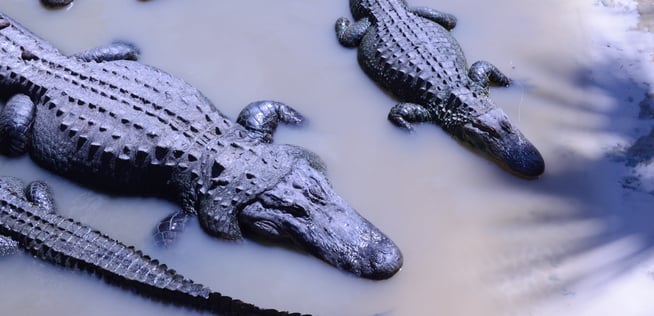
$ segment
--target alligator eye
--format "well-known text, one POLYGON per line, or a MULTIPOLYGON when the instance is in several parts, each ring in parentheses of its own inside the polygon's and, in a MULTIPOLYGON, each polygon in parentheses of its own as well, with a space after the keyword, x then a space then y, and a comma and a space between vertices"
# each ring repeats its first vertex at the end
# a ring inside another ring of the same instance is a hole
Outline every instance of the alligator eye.
POLYGON ((501 120, 500 122, 500 126, 502 129, 504 131, 508 133, 512 133, 512 127, 508 120, 501 120))
POLYGON ((497 131, 491 127, 483 124, 475 123, 477 122, 472 122, 473 127, 474 127, 482 131, 487 133, 490 136, 494 138, 499 138, 500 136, 498 132, 497 134, 497 131))
POLYGON ((327 199, 326 194, 322 187, 318 181, 312 177, 311 177, 309 182, 310 182, 307 188, 308 197, 313 201, 315 202, 319 202, 323 201, 327 199))
POLYGON ((306 209, 296 204, 292 204, 286 207, 285 206, 285 210, 294 217, 299 218, 303 218, 308 217, 308 213, 307 213, 306 209))

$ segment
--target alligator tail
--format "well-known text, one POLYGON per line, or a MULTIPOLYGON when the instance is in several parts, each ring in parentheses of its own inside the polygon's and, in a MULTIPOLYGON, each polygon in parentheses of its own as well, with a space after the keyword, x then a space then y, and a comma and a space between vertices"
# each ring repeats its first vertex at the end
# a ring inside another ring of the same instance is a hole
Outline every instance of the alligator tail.
POLYGON ((163 302, 171 302, 177 305, 213 312, 220 315, 300 315, 269 309, 265 309, 213 292, 208 288, 185 277, 131 246, 127 246, 87 226, 68 218, 54 214, 38 214, 38 211, 30 211, 36 207, 14 195, 0 201, 0 233, 18 241, 22 247, 37 257, 67 267, 77 268, 96 274, 108 282, 134 291, 141 295, 163 302))

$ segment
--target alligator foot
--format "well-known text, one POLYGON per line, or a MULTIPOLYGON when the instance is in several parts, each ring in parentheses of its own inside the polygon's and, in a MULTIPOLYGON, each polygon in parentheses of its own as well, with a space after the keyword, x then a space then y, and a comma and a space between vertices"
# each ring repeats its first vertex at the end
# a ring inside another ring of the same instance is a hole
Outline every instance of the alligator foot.
POLYGON ((29 144, 30 134, 34 118, 35 108, 34 104, 30 98, 23 94, 17 94, 10 98, 0 112, 0 152, 12 156, 20 155, 26 152, 29 144))
POLYGON ((57 8, 65 6, 73 2, 73 0, 41 0, 41 3, 45 6, 51 8, 57 8))
POLYGON ((509 86, 511 82, 510 78, 502 73, 497 67, 490 63, 486 61, 478 61, 471 65, 469 71, 469 75, 470 79, 478 83, 484 87, 487 87, 491 84, 502 86, 509 86))
POLYGON ((91 61, 99 62, 121 60, 137 60, 140 53, 140 51, 137 46, 132 43, 123 41, 114 41, 112 43, 94 48, 78 53, 72 56, 88 62, 91 61))
POLYGON ((291 125, 301 125, 307 120, 297 111, 286 104, 274 101, 258 101, 249 104, 241 111, 238 117, 237 122, 250 131, 260 136, 263 141, 267 143, 271 143, 273 139, 273 135, 277 127, 279 122, 291 125))
POLYGON ((343 16, 336 21, 335 28, 338 40, 341 45, 348 47, 354 47, 358 46, 361 40, 365 34, 367 30, 371 25, 371 22, 366 18, 357 21, 353 23, 348 19, 343 16))
POLYGON ((399 103, 393 107, 390 111, 388 115, 388 119, 394 124, 399 127, 403 128, 409 131, 409 132, 413 132, 414 130, 412 123, 418 123, 432 121, 433 117, 431 113, 426 108, 421 105, 412 103, 399 103))
POLYGON ((48 214, 55 214, 55 205, 54 200, 47 184, 41 181, 33 181, 26 187, 25 191, 25 195, 27 200, 35 204, 41 210, 43 215, 48 214))
POLYGON ((180 234, 184 231, 186 224, 188 220, 192 215, 188 213, 183 211, 179 211, 166 217, 167 218, 162 219, 156 227, 153 235, 155 239, 156 244, 161 247, 168 247, 174 243, 178 238, 180 234))
POLYGON ((456 26, 457 20, 455 16, 451 14, 446 13, 427 7, 415 7, 410 9, 410 11, 417 15, 434 22, 440 25, 448 30, 452 30, 456 26))
MULTIPOLYGON (((39 181, 32 182, 25 188, 23 181, 15 178, 4 178, 2 180, 20 198, 23 198, 37 207, 33 209, 39 212, 38 215, 42 216, 55 213, 54 201, 50 192, 46 184, 39 181)), ((20 244, 10 237, 2 235, 0 235, 0 256, 15 254, 19 250, 20 244)))

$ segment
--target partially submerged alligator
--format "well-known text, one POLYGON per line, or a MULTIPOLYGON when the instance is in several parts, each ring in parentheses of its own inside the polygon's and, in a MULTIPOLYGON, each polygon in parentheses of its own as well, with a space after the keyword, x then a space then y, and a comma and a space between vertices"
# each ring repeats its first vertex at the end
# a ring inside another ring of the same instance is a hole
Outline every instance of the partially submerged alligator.
POLYGON ((544 170, 544 162, 540 153, 509 120, 505 113, 495 106, 489 95, 489 84, 507 86, 511 81, 493 65, 484 61, 477 62, 468 68, 463 51, 449 31, 457 24, 454 16, 424 7, 410 8, 405 0, 350 0, 351 11, 356 23, 342 17, 336 21, 337 38, 343 46, 358 47, 358 61, 365 73, 376 82, 399 98, 403 102, 392 107, 388 119, 396 125, 409 130, 413 130, 412 123, 433 122, 458 139, 488 156, 502 167, 519 176, 531 178, 541 175, 544 170))
POLYGON ((149 297, 162 301, 213 312, 222 315, 300 315, 269 309, 262 309, 250 304, 224 296, 186 278, 131 246, 127 246, 91 228, 73 220, 56 214, 53 200, 47 187, 43 182, 33 182, 26 186, 19 179, 0 175, 0 254, 5 255, 14 253, 21 248, 46 261, 65 266, 84 270, 103 277, 107 281, 149 297))
POLYGON ((117 49, 112 45, 71 56, 65 55, 6 16, 0 13, 0 89, 14 95, 0 113, 0 150, 12 155, 28 152, 41 166, 81 183, 121 193, 161 196, 180 203, 183 210, 163 220, 159 226, 161 239, 165 243, 175 236, 189 214, 197 215, 204 230, 215 236, 233 240, 242 238, 242 231, 252 232, 269 240, 291 242, 308 252, 339 268, 365 278, 382 279, 390 277, 400 269, 403 261, 401 252, 391 240, 357 212, 333 190, 326 177, 323 163, 315 154, 295 146, 269 143, 278 121, 293 123, 302 120, 300 114, 284 104, 268 101, 253 103, 240 113, 239 124, 233 123, 217 110, 211 102, 191 85, 160 70, 137 62, 124 60, 126 44, 117 49))

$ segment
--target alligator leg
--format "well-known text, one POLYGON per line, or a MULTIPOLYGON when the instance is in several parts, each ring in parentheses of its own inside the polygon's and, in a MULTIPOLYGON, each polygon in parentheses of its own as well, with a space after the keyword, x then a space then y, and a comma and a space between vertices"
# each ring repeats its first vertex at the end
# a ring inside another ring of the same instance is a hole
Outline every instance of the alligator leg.
POLYGON ((39 215, 54 214, 55 212, 55 205, 54 200, 47 184, 41 181, 32 181, 25 189, 25 195, 27 200, 38 206, 39 211, 43 212, 39 215))
POLYGON ((480 84, 484 87, 487 87, 491 84, 502 86, 506 86, 510 85, 511 81, 508 77, 501 72, 497 67, 490 63, 486 61, 478 61, 471 65, 469 72, 469 78, 474 81, 480 84))
MULTIPOLYGON (((25 198, 30 202, 39 207, 34 210, 44 211, 41 216, 54 213, 54 204, 52 196, 46 184, 42 182, 38 181, 33 182, 23 190, 24 186, 23 182, 17 179, 5 179, 4 182, 18 195, 25 198)), ((0 256, 8 255, 16 253, 19 248, 19 243, 11 238, 7 236, 0 235, 0 256)))
POLYGON ((10 98, 0 112, 0 151, 11 156, 16 156, 25 153, 29 144, 29 138, 34 117, 35 109, 34 104, 30 98, 23 94, 18 94, 10 98))
POLYGON ((185 211, 179 211, 168 216, 160 221, 156 227, 153 236, 154 234, 155 241, 157 245, 163 247, 167 247, 174 243, 185 228, 186 224, 188 220, 192 215, 185 211))
POLYGON ((388 115, 388 119, 394 124, 399 127, 406 129, 410 132, 413 132, 414 130, 412 123, 418 123, 432 121, 433 117, 431 113, 424 107, 418 104, 410 103, 399 103, 393 107, 390 111, 388 115))
POLYGON ((140 53, 140 50, 132 43, 121 41, 116 41, 106 45, 97 47, 78 53, 72 56, 88 62, 91 61, 100 62, 120 60, 137 60, 140 53))
POLYGON ((72 3, 73 0, 41 0, 41 3, 47 7, 52 8, 57 8, 65 6, 71 3, 72 3))
POLYGON ((273 135, 277 127, 279 122, 291 125, 300 125, 305 122, 305 118, 297 111, 286 104, 274 101, 258 101, 249 104, 241 111, 236 121, 250 131, 260 136, 263 141, 267 143, 271 143, 273 139, 273 135))
POLYGON ((336 22, 335 27, 338 40, 343 46, 350 47, 354 47, 358 46, 361 40, 365 34, 367 30, 371 25, 371 22, 366 18, 357 21, 353 23, 348 19, 344 17, 340 17, 336 22))
POLYGON ((451 14, 446 13, 427 7, 415 7, 410 9, 410 11, 419 16, 432 21, 440 25, 448 30, 452 30, 456 26, 457 20, 455 16, 451 14))

